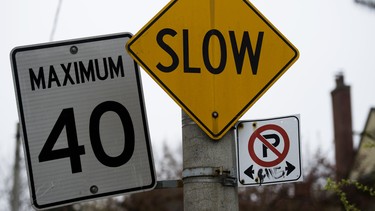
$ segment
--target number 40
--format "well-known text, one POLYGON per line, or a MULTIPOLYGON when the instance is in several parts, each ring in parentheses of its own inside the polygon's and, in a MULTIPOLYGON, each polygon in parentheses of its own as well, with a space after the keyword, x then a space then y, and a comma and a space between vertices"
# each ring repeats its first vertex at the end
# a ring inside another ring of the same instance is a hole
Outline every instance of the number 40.
MULTIPOLYGON (((134 130, 131 118, 127 109, 120 103, 112 101, 106 101, 95 107, 90 117, 89 128, 90 141, 94 153, 99 162, 108 167, 117 167, 123 165, 129 161, 133 154, 135 141, 134 136, 134 130), (99 133, 100 121, 103 114, 110 111, 115 112, 120 117, 125 135, 124 148, 121 154, 115 157, 108 156, 103 148, 99 133)), ((50 161, 63 158, 70 158, 72 174, 82 172, 82 168, 80 156, 86 153, 83 145, 78 145, 78 139, 73 108, 66 108, 61 112, 38 157, 40 162, 50 161), (67 148, 57 149, 53 149, 65 126, 66 131, 68 146, 67 148)))

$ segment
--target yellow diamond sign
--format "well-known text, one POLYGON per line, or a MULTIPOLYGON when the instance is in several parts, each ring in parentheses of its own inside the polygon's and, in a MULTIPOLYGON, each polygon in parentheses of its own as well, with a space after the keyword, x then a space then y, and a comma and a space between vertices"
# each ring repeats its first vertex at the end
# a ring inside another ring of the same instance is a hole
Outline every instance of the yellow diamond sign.
POLYGON ((130 54, 144 69, 181 107, 212 139, 220 139, 237 121, 298 58, 299 52, 248 0, 172 0, 127 43, 127 49, 130 54))

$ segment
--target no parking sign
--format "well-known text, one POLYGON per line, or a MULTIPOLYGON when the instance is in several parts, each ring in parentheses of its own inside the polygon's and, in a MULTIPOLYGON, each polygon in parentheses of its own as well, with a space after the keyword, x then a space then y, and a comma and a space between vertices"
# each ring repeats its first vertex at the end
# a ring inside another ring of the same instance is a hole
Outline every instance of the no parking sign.
POLYGON ((240 121, 236 126, 236 130, 238 157, 237 161, 238 165, 238 178, 239 186, 245 186, 264 185, 291 182, 302 181, 302 174, 300 148, 299 115, 262 120, 250 121, 240 121))

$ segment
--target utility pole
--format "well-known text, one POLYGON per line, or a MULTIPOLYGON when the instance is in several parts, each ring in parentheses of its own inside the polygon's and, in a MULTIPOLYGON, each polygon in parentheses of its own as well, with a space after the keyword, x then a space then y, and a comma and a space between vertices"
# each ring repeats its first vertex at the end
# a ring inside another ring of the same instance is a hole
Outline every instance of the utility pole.
POLYGON ((17 123, 16 134, 15 156, 15 158, 13 170, 13 184, 11 196, 11 210, 14 211, 18 211, 20 206, 19 207, 20 202, 19 195, 20 195, 19 191, 20 187, 20 130, 19 123, 17 123))
POLYGON ((183 171, 184 209, 185 211, 195 210, 238 211, 238 191, 236 183, 236 170, 235 143, 233 130, 231 130, 220 140, 211 140, 186 113, 182 110, 182 124, 183 146, 183 171))

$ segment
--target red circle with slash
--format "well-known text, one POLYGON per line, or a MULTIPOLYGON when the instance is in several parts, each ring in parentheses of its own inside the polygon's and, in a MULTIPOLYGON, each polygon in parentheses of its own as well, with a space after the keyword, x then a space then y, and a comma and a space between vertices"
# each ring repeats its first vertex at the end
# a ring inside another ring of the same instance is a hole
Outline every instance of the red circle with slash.
POLYGON ((248 149, 250 156, 253 160, 254 162, 263 167, 272 167, 277 165, 283 161, 287 155, 289 150, 290 144, 289 138, 285 130, 279 126, 277 125, 272 124, 268 124, 260 127, 254 131, 254 132, 250 137, 248 144, 248 149), (256 154, 254 150, 254 144, 256 140, 260 140, 263 144, 275 154, 277 158, 275 160, 269 161, 265 161, 259 158, 256 154), (284 148, 282 152, 280 152, 269 142, 267 140, 261 133, 268 130, 275 131, 279 133, 282 137, 282 139, 284 143, 284 148))

